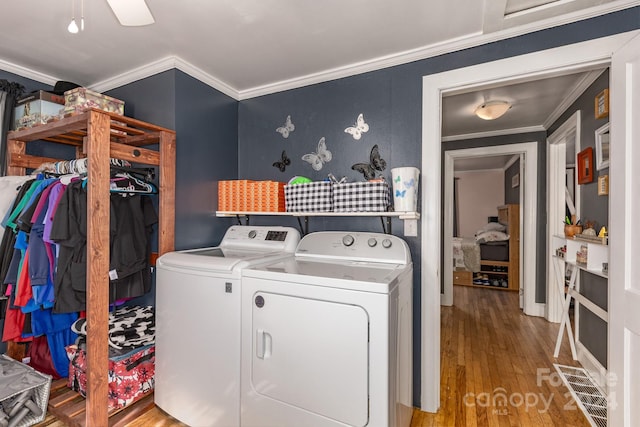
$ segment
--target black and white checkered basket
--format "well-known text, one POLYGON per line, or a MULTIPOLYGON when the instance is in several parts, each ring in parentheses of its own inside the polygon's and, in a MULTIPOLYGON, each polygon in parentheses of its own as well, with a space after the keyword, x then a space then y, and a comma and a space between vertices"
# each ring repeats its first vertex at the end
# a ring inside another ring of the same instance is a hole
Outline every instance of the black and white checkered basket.
POLYGON ((334 212, 386 212, 390 204, 389 185, 384 181, 382 182, 358 182, 338 184, 333 185, 334 212))
POLYGON ((291 185, 285 185, 284 189, 285 195, 285 201, 286 211, 291 212, 329 212, 333 210, 333 198, 332 183, 327 181, 322 181, 291 185))

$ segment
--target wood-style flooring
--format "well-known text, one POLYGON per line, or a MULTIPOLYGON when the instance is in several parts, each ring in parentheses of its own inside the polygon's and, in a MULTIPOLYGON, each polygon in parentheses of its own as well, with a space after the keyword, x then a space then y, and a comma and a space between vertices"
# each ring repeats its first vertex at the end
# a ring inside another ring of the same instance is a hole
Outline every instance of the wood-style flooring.
MULTIPOLYGON (((447 427, 486 426, 589 426, 588 421, 573 402, 567 390, 556 375, 553 364, 576 365, 571 358, 567 342, 563 343, 559 359, 553 359, 553 351, 559 325, 550 323, 542 318, 526 316, 518 309, 518 293, 472 287, 454 286, 454 306, 441 308, 441 401, 439 411, 435 414, 414 410, 411 427, 443 426, 447 427)), ((185 426, 156 407, 152 407, 125 425, 129 427, 180 427, 185 426)), ((66 425, 50 415, 40 426, 61 427, 66 425)))
POLYGON ((441 308, 441 368, 440 409, 436 414, 414 411, 411 427, 446 426, 591 426, 557 376, 553 363, 578 366, 571 358, 568 342, 564 340, 558 360, 552 357, 559 325, 547 322, 544 318, 526 316, 518 309, 518 293, 454 285, 454 306, 441 308))

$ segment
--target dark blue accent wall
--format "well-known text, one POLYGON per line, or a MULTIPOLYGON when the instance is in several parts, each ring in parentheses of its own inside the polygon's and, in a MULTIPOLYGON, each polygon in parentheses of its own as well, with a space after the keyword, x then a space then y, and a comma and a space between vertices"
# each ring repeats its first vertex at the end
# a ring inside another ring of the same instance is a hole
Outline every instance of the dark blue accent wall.
MULTIPOLYGON (((382 156, 389 163, 385 173, 388 178, 392 166, 421 166, 422 76, 597 38, 640 28, 640 7, 607 15, 472 48, 373 72, 247 100, 240 101, 238 123, 239 177, 253 179, 275 179, 286 181, 293 175, 302 175, 321 180, 329 172, 354 179, 360 178, 350 168, 352 163, 367 160, 368 152, 373 144, 379 144, 382 156), (299 158, 304 154, 313 151, 323 135, 335 158, 319 172, 314 171, 299 158), (356 142, 344 133, 344 128, 352 124, 361 112, 372 129, 356 142), (284 148, 293 162, 284 174, 271 166, 284 148), (274 130, 283 124, 287 115, 291 115, 296 128, 295 132, 286 140, 274 130)), ((420 402, 420 260, 422 256, 419 238, 407 238, 416 267, 414 278, 414 404, 420 402)), ((341 229, 375 231, 374 220, 353 218, 325 220, 313 218, 313 230, 328 229, 341 229)), ((546 213, 543 203, 539 203, 538 222, 544 226, 538 228, 538 258, 543 264, 538 265, 538 277, 545 277, 544 252, 546 213)), ((539 189, 538 200, 545 200, 546 164, 546 145, 542 142, 538 152, 539 176, 539 189)), ((545 301, 545 286, 537 286, 536 301, 545 301)), ((291 218, 274 218, 258 219, 265 222, 293 222, 291 218)), ((394 221, 394 234, 402 235, 400 221, 394 221)))
MULTIPOLYGON (((127 115, 177 130, 176 248, 204 246, 217 243, 232 220, 214 217, 217 180, 238 178, 287 180, 298 174, 321 180, 328 171, 354 179, 360 178, 350 167, 352 163, 367 161, 370 148, 377 143, 388 164, 385 174, 389 179, 389 169, 396 166, 421 166, 422 76, 597 38, 640 28, 640 6, 587 20, 373 72, 238 102, 177 70, 167 71, 108 92, 112 96, 125 100, 127 115), (315 150, 319 139, 324 136, 335 158, 320 172, 315 172, 299 158, 303 155, 315 150), (354 123, 360 112, 372 128, 360 141, 352 140, 343 130, 354 123), (286 140, 274 131, 290 113, 297 129, 286 140), (293 164, 282 174, 271 165, 285 149, 293 164)), ((422 256, 419 237, 407 238, 414 262, 414 404, 420 404, 420 260, 422 256)), ((376 218, 311 218, 310 230, 354 230, 381 231, 380 219, 376 218)), ((294 218, 258 217, 250 220, 255 224, 278 224, 298 226, 294 218)), ((393 234, 402 235, 402 221, 393 220, 393 234)), ((539 150, 538 165, 546 164, 546 148, 539 150)), ((539 186, 539 200, 544 200, 544 185, 539 186)), ((18 81, 19 77, 6 76, 0 70, 0 77, 18 81)), ((539 222, 546 223, 546 216, 538 213, 539 222)))
POLYGON ((223 179, 233 179, 238 176, 237 121, 237 102, 231 98, 178 70, 174 69, 109 91, 108 95, 125 100, 125 115, 176 130, 176 249, 182 249, 215 245, 220 239, 228 226, 222 223, 229 221, 215 218, 217 199, 217 181, 223 179))

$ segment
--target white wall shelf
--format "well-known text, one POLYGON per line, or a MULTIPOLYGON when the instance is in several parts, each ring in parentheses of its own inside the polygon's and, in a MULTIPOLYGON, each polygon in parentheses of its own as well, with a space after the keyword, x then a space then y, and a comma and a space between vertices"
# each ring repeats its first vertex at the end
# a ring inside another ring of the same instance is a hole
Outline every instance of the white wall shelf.
POLYGON ((391 221, 393 217, 405 220, 419 220, 421 215, 417 212, 327 212, 260 212, 250 211, 216 211, 216 217, 236 217, 242 223, 241 217, 246 218, 247 225, 250 216, 284 216, 297 217, 303 234, 308 234, 308 217, 381 217, 384 233, 391 234, 391 221), (300 218, 304 218, 304 228, 300 220, 300 218))
POLYGON ((584 271, 588 273, 608 279, 608 272, 603 270, 603 263, 608 263, 609 253, 609 247, 600 241, 577 239, 555 235, 552 241, 552 247, 555 251, 553 258, 557 289, 563 299, 563 313, 554 351, 554 357, 558 357, 560 347, 565 330, 570 344, 573 359, 579 361, 590 372, 595 375, 606 373, 606 369, 594 357, 579 340, 578 330, 579 318, 578 310, 574 318, 576 323, 574 332, 571 327, 569 316, 569 308, 572 297, 575 301, 577 310, 582 306, 605 322, 608 322, 608 312, 580 293, 579 271, 584 271), (586 250, 586 263, 577 262, 578 254, 584 246, 586 250), (571 275, 567 284, 566 271, 567 266, 572 266, 571 275), (562 253, 557 250, 566 245, 566 252, 562 253))

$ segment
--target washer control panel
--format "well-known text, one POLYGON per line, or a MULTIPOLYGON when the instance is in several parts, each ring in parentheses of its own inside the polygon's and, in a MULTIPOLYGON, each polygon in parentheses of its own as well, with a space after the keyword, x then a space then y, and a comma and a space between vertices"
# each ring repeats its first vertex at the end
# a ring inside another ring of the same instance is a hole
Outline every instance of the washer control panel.
POLYGON ((393 235, 378 233, 352 232, 331 232, 310 233, 303 237, 296 250, 296 257, 309 257, 339 259, 358 261, 389 262, 404 264, 410 262, 411 258, 407 243, 399 237, 393 235))
POLYGON ((300 239, 300 233, 295 229, 290 227, 270 226, 250 226, 236 225, 229 228, 226 232, 219 246, 223 248, 248 249, 293 252, 295 249, 300 239))

